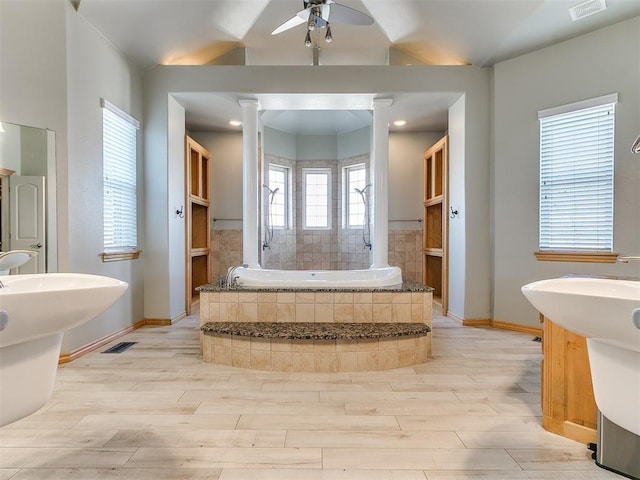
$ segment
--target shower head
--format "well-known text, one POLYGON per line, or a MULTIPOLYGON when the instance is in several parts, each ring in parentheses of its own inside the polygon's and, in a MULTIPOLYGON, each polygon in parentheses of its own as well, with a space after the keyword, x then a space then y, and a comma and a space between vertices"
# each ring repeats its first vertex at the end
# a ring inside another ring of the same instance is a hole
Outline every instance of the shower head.
POLYGON ((367 184, 366 186, 361 189, 355 188, 354 186, 354 190, 361 195, 364 195, 366 192, 371 186, 371 184, 367 184))
POLYGON ((267 184, 263 184, 263 187, 267 189, 268 190, 270 195, 274 195, 279 189, 279 187, 276 188, 272 190, 267 184))
POLYGON ((274 203, 273 202, 275 198, 275 194, 279 191, 279 187, 277 187, 273 190, 270 190, 270 196, 271 198, 270 203, 274 203))

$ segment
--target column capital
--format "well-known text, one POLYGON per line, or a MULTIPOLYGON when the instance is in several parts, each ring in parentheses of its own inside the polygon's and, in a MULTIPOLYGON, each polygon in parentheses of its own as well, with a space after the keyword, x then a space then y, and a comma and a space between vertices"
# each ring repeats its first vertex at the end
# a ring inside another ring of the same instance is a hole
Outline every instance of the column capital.
POLYGON ((394 103, 392 98, 376 98, 372 100, 372 107, 374 108, 377 106, 390 106, 394 103))
POLYGON ((242 107, 248 107, 255 106, 257 110, 260 110, 260 104, 259 100, 255 99, 241 99, 240 98, 239 103, 242 107))

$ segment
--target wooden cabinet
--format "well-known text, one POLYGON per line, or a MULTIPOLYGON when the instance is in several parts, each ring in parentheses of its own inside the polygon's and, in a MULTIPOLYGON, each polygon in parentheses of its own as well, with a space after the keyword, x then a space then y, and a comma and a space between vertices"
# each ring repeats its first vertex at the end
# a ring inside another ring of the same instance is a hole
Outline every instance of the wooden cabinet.
POLYGON ((423 252, 423 283, 434 288, 434 300, 442 303, 442 311, 446 314, 448 306, 448 294, 447 290, 448 280, 447 256, 448 238, 447 234, 448 224, 448 139, 446 135, 425 152, 423 167, 423 252))
POLYGON ((210 186, 211 174, 210 155, 208 151, 187 135, 186 140, 186 156, 185 160, 186 170, 186 201, 185 217, 186 223, 186 310, 189 315, 193 307, 199 303, 199 296, 195 288, 211 281, 210 215, 210 186))
POLYGON ((544 356, 542 371, 542 424, 546 430, 583 443, 595 442, 597 409, 594 396, 585 338, 564 329, 545 317, 544 320, 543 352, 544 356))

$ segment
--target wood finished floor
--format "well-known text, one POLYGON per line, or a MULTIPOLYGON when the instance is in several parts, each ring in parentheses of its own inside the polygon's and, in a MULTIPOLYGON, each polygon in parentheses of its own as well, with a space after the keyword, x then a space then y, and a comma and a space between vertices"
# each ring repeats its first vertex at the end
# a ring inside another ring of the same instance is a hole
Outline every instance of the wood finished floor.
POLYGON ((587 480, 623 478, 595 466, 585 446, 542 430, 540 423, 540 345, 530 335, 498 330, 465 327, 434 312, 433 359, 421 366, 373 373, 301 374, 270 373, 204 364, 199 355, 198 319, 191 316, 170 327, 145 327, 117 340, 139 342, 122 354, 90 353, 59 368, 54 397, 36 414, 0 429, 0 480, 87 480, 118 479, 153 480, 207 479, 232 480, 522 480, 587 480))

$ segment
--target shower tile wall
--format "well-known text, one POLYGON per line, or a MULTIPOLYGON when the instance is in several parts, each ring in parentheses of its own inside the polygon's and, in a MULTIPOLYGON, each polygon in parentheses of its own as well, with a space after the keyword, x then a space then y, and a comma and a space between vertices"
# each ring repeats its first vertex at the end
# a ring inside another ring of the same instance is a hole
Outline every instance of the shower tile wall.
POLYGON ((243 257, 243 253, 242 230, 214 230, 211 231, 211 248, 212 274, 211 278, 216 279, 225 274, 230 266, 242 263, 243 257))
MULTIPOLYGON (((273 229, 273 236, 268 248, 261 248, 260 257, 261 264, 264 268, 277 269, 294 270, 298 268, 297 261, 296 225, 298 221, 296 215, 293 215, 288 229, 273 229)), ((290 172, 295 172, 295 161, 293 160, 268 154, 265 154, 265 172, 267 172, 271 163, 288 168, 290 172)), ((263 188, 262 202, 263 210, 263 217, 268 214, 267 206, 269 201, 268 191, 263 188)), ((298 200, 293 196, 289 194, 289 200, 294 211, 298 200)), ((264 245, 264 226, 261 227, 263 239, 259 244, 264 245)), ((266 173, 265 178, 262 184, 267 184, 266 173)))
MULTIPOLYGON (((292 201, 293 216, 291 228, 287 230, 274 229, 271 247, 262 251, 261 264, 266 268, 307 270, 313 269, 339 270, 368 268, 371 262, 371 251, 367 248, 363 248, 363 229, 344 229, 340 227, 342 220, 342 198, 341 177, 343 168, 355 164, 364 163, 368 169, 370 155, 362 155, 340 160, 332 160, 296 161, 271 155, 265 155, 265 171, 271 163, 290 168, 294 174, 295 186, 292 201), (306 230, 302 228, 302 168, 330 168, 332 181, 332 230, 306 230)), ((266 195, 263 199, 263 204, 266 204, 266 195)))

